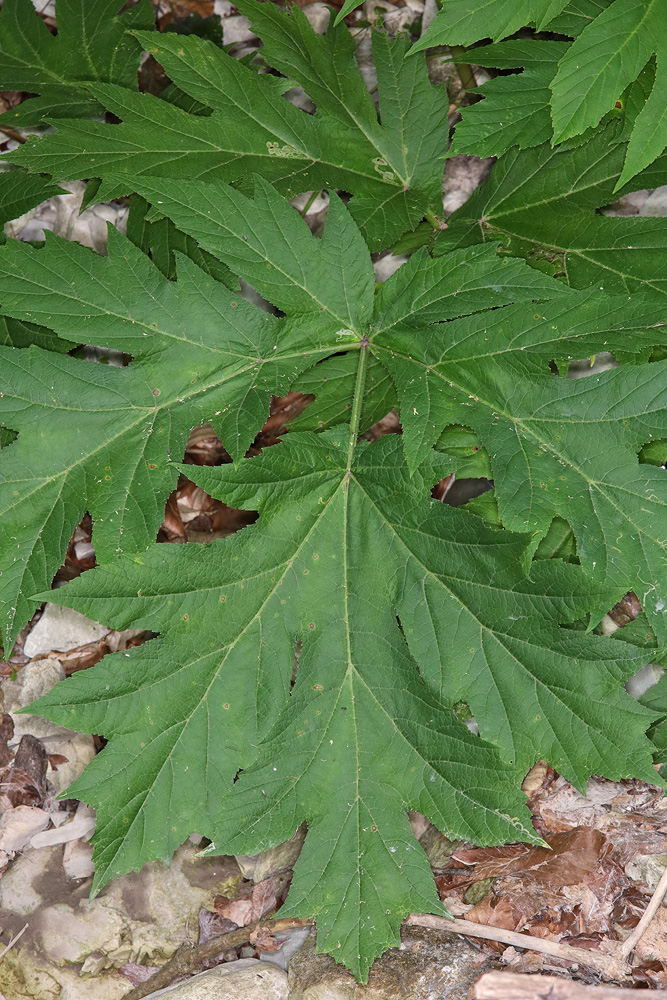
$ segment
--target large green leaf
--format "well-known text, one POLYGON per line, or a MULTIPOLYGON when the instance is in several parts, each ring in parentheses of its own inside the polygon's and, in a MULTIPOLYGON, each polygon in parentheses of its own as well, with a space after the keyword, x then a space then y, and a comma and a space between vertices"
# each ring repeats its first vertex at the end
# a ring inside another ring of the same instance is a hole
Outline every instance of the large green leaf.
MULTIPOLYGON (((231 456, 241 458, 266 417, 271 393, 284 394, 299 374, 330 354, 359 347, 368 329, 374 303, 374 276, 367 246, 343 205, 334 198, 323 239, 316 239, 294 209, 259 179, 254 200, 223 184, 158 180, 141 188, 187 234, 250 283, 286 316, 282 319, 254 306, 197 268, 187 257, 181 258, 179 281, 171 282, 128 241, 112 230, 107 260, 82 247, 53 238, 39 251, 13 240, 0 253, 0 306, 7 316, 36 323, 67 339, 122 350, 135 360, 126 369, 112 369, 34 349, 23 352, 1 347, 4 385, 0 403, 0 422, 21 433, 16 444, 4 451, 0 465, 1 512, 7 534, 18 546, 3 552, 2 596, 6 639, 10 642, 31 612, 30 593, 47 586, 63 558, 68 537, 85 509, 95 520, 94 543, 101 559, 118 550, 137 551, 155 538, 176 473, 166 459, 181 457, 189 428, 211 419, 231 456)), ((561 285, 516 261, 499 261, 492 248, 425 263, 424 277, 415 276, 409 291, 397 284, 396 319, 413 314, 445 318, 496 305, 562 295, 561 285)))
POLYGON ((98 115, 102 108, 85 84, 89 82, 111 81, 136 90, 141 48, 137 41, 127 33, 128 29, 150 28, 155 23, 151 0, 142 0, 121 14, 118 0, 58 0, 56 12, 58 31, 54 37, 39 16, 30 0, 5 0, 0 11, 0 77, 3 87, 40 95, 29 99, 3 115, 0 122, 20 126, 36 125, 48 118, 98 115))
POLYGON ((381 121, 356 64, 354 41, 345 25, 318 36, 297 6, 285 13, 272 4, 244 0, 240 5, 264 40, 263 56, 289 79, 259 73, 197 36, 137 32, 133 34, 162 65, 179 89, 211 110, 209 115, 192 114, 150 94, 141 95, 115 83, 91 86, 94 96, 123 121, 118 125, 77 121, 58 123, 58 131, 13 153, 11 161, 58 178, 102 176, 99 200, 135 191, 135 178, 150 177, 235 181, 257 171, 289 196, 313 188, 337 188, 355 194, 349 208, 373 249, 380 249, 417 223, 427 211, 441 212, 441 177, 448 136, 447 105, 440 88, 429 84, 424 57, 409 60, 405 38, 390 41, 385 33, 372 32, 381 121), (310 116, 283 97, 297 79, 317 105, 317 112, 310 116))
MULTIPOLYGON (((653 626, 665 633, 660 608, 665 555, 661 528, 663 495, 661 471, 645 465, 637 472, 637 453, 643 443, 662 436, 663 391, 659 366, 606 374, 590 408, 575 400, 591 398, 591 383, 574 384, 554 377, 547 364, 553 358, 586 356, 606 349, 646 357, 654 344, 666 344, 662 296, 610 297, 591 289, 581 294, 555 282, 543 286, 554 301, 538 309, 517 300, 538 297, 538 286, 525 286, 526 270, 516 270, 516 260, 485 255, 472 258, 469 252, 450 253, 435 261, 421 250, 378 289, 368 334, 375 353, 397 382, 406 451, 411 470, 417 468, 446 425, 464 423, 475 428, 489 448, 501 502, 501 516, 507 527, 544 534, 555 514, 568 518, 578 537, 581 558, 590 572, 608 581, 618 597, 631 588, 647 601, 647 610, 660 616, 653 626), (611 408, 614 399, 605 383, 627 379, 627 409, 611 408), (623 472, 616 482, 605 460, 605 442, 612 440, 623 472), (604 524, 611 517, 624 538, 619 557, 604 524), (507 307, 439 327, 432 325, 502 304, 507 307), (591 511, 604 495, 604 512, 591 511), (541 424, 537 409, 550 415, 541 424), (589 442, 596 441, 594 455, 589 454, 589 442), (621 495, 624 489, 632 499, 625 503, 621 495)), ((227 260, 230 227, 235 223, 214 185, 190 185, 185 193, 173 183, 141 182, 141 193, 212 255, 227 260)), ((254 283, 262 278, 262 270, 247 272, 254 283)), ((275 299, 272 284, 264 294, 275 299)), ((605 606, 594 608, 601 617, 605 606)))
MULTIPOLYGON (((398 437, 388 437, 354 451, 348 426, 332 431, 289 435, 283 445, 237 467, 186 470, 208 493, 238 507, 260 508, 260 522, 232 538, 206 546, 157 546, 133 559, 125 556, 56 593, 56 599, 102 621, 164 630, 164 638, 65 683, 30 708, 54 720, 105 734, 112 742, 70 790, 98 810, 96 886, 152 857, 167 857, 192 829, 213 838, 218 852, 258 851, 289 837, 304 819, 309 829, 284 911, 317 918, 318 943, 365 980, 372 958, 399 940, 400 921, 412 910, 440 911, 426 859, 411 836, 405 810, 417 808, 450 835, 486 844, 501 839, 535 839, 517 786, 510 783, 536 757, 546 757, 581 785, 591 771, 654 777, 645 727, 652 717, 623 692, 621 684, 645 654, 627 645, 559 629, 554 622, 578 616, 587 599, 588 584, 577 567, 542 564, 530 580, 519 569, 527 538, 486 528, 471 515, 429 501, 429 487, 450 468, 442 455, 410 477, 398 437), (471 735, 446 706, 464 693, 474 704, 480 726, 501 748, 499 753, 471 735), (296 639, 302 644, 294 689, 289 693, 296 639)), ((361 349, 355 404, 362 390, 366 351, 361 349)))
POLYGON ((2 347, 3 392, 0 398, 0 421, 20 433, 17 443, 2 452, 0 489, 4 530, 16 543, 3 549, 2 593, 5 635, 9 643, 31 612, 30 594, 47 586, 63 558, 67 540, 86 508, 95 517, 95 545, 101 559, 113 551, 142 548, 155 538, 176 472, 166 465, 168 456, 181 457, 190 427, 210 418, 233 457, 241 457, 266 418, 271 393, 283 394, 297 375, 323 356, 359 340, 348 328, 361 325, 372 309, 373 273, 366 247, 342 205, 330 213, 325 238, 316 241, 297 213, 268 187, 259 188, 254 202, 222 185, 219 204, 229 220, 243 223, 235 236, 229 234, 228 253, 249 278, 292 316, 282 320, 252 305, 181 257, 178 283, 170 282, 127 240, 110 230, 110 257, 103 258, 82 247, 53 238, 39 251, 13 240, 0 253, 0 302, 6 315, 38 323, 64 337, 125 351, 135 359, 127 369, 116 369, 51 354, 37 348, 22 352, 2 347), (279 274, 279 282, 260 281, 259 271, 279 274), (283 228, 273 230, 260 220, 268 218, 283 228), (234 221, 233 208, 246 214, 234 221))

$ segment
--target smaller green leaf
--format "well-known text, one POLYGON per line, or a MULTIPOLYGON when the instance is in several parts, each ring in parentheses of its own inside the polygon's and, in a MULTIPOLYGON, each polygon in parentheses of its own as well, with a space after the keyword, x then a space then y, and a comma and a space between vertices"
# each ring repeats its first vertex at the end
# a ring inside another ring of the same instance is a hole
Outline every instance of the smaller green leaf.
POLYGON ((581 133, 590 126, 597 125, 604 114, 612 108, 624 89, 636 78, 655 50, 656 39, 663 37, 667 28, 667 14, 662 0, 614 0, 581 34, 572 44, 560 62, 558 71, 552 83, 552 107, 555 143, 581 133))
POLYGON ((172 180, 142 178, 136 182, 135 189, 150 201, 159 213, 168 215, 178 229, 193 237, 201 247, 241 273, 267 300, 285 311, 303 313, 315 310, 340 323, 340 343, 359 339, 350 329, 369 320, 373 301, 374 275, 366 246, 344 205, 333 195, 324 236, 321 240, 315 240, 305 221, 272 187, 258 176, 255 182, 255 197, 251 200, 227 184, 192 181, 187 186, 172 180))
POLYGON ((31 175, 19 169, 5 169, 0 172, 0 231, 5 224, 19 218, 25 213, 50 198, 65 193, 61 187, 38 175, 31 175))
POLYGON ((657 62, 654 86, 648 99, 637 117, 630 139, 622 173, 616 185, 615 191, 621 188, 643 169, 651 164, 663 151, 667 143, 667 44, 661 34, 657 52, 657 62))
POLYGON ((455 468, 457 478, 461 477, 470 478, 492 478, 492 473, 488 453, 473 430, 462 425, 450 425, 442 433, 435 443, 435 449, 453 457, 456 461, 455 468))
POLYGON ((150 0, 142 0, 120 14, 118 0, 58 0, 56 12, 58 31, 55 37, 37 14, 31 0, 6 0, 0 12, 0 76, 4 87, 41 95, 5 113, 1 120, 18 125, 34 125, 48 118, 100 113, 101 107, 84 83, 95 81, 111 81, 136 90, 140 51, 137 41, 127 33, 128 29, 154 27, 155 17, 150 0))
POLYGON ((569 562, 577 562, 576 547, 576 541, 572 529, 566 520, 560 517, 555 517, 552 522, 546 534, 539 544, 535 552, 535 559, 548 559, 559 558, 569 562))
POLYGON ((484 100, 462 109, 462 121, 456 128, 451 153, 472 153, 483 156, 499 155, 515 144, 524 149, 550 140, 553 132, 550 110, 550 83, 556 73, 558 61, 567 49, 567 45, 561 42, 513 40, 471 50, 467 55, 474 64, 501 69, 525 67, 520 76, 499 76, 477 88, 484 96, 484 100))
POLYGON ((440 10, 426 32, 413 47, 413 52, 439 45, 471 45, 483 38, 491 37, 495 42, 512 34, 528 24, 536 25, 538 30, 559 14, 567 5, 568 0, 516 0, 509 4, 504 0, 476 0, 472 3, 468 0, 443 0, 440 10))
POLYGON ((362 5, 365 0, 345 0, 341 8, 336 15, 334 22, 334 25, 338 25, 347 15, 362 5))
POLYGON ((177 257, 179 253, 187 255, 200 269, 233 290, 238 289, 238 280, 227 266, 212 255, 202 250, 193 238, 178 230, 169 218, 162 217, 153 222, 149 222, 146 217, 150 207, 148 202, 135 194, 131 201, 126 230, 127 237, 137 246, 150 256, 151 260, 168 279, 176 278, 177 266, 177 257))

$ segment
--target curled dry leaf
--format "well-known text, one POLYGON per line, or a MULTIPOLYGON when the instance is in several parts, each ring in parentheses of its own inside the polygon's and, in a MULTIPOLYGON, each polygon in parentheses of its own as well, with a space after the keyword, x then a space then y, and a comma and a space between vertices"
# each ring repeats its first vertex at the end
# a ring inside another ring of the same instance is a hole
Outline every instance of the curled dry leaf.
POLYGON ((264 926, 259 926, 249 935, 249 943, 253 945, 261 951, 273 953, 279 950, 285 942, 277 940, 264 926))
POLYGON ((567 885, 578 885, 597 867, 598 863, 610 849, 603 834, 597 830, 582 827, 563 833, 556 834, 547 839, 550 848, 522 844, 457 851, 452 856, 453 862, 475 866, 475 879, 521 874, 523 883, 540 885, 552 889, 567 885))
POLYGON ((234 922, 238 926, 244 926, 260 919, 267 914, 275 910, 278 904, 275 878, 271 876, 254 886, 251 893, 246 894, 228 902, 216 909, 219 914, 234 922))

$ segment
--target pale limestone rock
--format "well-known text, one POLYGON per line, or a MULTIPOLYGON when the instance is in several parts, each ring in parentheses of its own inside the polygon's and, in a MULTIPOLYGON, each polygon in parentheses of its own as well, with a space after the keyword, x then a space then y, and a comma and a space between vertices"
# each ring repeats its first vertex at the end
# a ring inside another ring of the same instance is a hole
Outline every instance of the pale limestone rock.
POLYGON ((306 5, 303 9, 305 15, 314 31, 319 34, 325 34, 329 25, 332 16, 330 7, 319 0, 306 5))
POLYGON ((21 918, 26 918, 38 908, 42 901, 42 897, 37 888, 45 877, 49 862, 50 852, 29 852, 18 859, 8 869, 0 880, 0 913, 9 913, 21 918))
POLYGON ((29 657, 53 651, 60 651, 64 652, 91 642, 98 641, 110 632, 109 628, 92 621, 81 614, 69 608, 49 603, 45 606, 42 616, 27 637, 24 647, 24 654, 29 657))
POLYGON ((645 883, 652 892, 654 892, 667 866, 667 855, 663 854, 657 854, 655 855, 636 855, 625 867, 625 872, 629 878, 645 883))
POLYGON ((3 685, 5 703, 10 711, 15 711, 19 707, 26 707, 33 701, 49 692, 58 682, 65 679, 65 673, 61 661, 56 657, 48 657, 25 664, 21 671, 15 687, 3 685))
POLYGON ((223 29, 223 43, 225 46, 237 44, 250 41, 256 38, 249 19, 242 15, 233 15, 223 19, 222 23, 223 29))
POLYGON ((118 952, 123 942, 125 922, 121 914, 109 907, 101 906, 87 900, 80 900, 75 907, 62 903, 45 907, 31 917, 31 926, 39 941, 41 952, 55 965, 82 964, 91 953, 99 952, 107 957, 108 965, 112 965, 109 956, 118 952))
POLYGON ((212 908, 214 896, 233 892, 239 872, 229 858, 197 858, 195 846, 186 843, 176 854, 170 868, 156 862, 145 865, 142 871, 118 878, 108 885, 96 899, 89 901, 90 881, 83 878, 74 883, 63 868, 63 846, 45 847, 20 856, 0 881, 0 925, 15 932, 28 920, 29 930, 0 966, 0 993, 4 993, 4 970, 10 954, 13 963, 30 962, 39 954, 50 970, 74 964, 79 974, 81 964, 87 969, 120 967, 130 961, 148 964, 159 964, 168 959, 197 925, 200 906, 212 908))
POLYGON ((13 949, 3 961, 0 973, 0 987, 6 1000, 121 1000, 131 989, 130 982, 114 970, 106 971, 94 977, 80 977, 78 967, 53 967, 42 956, 22 953, 20 965, 9 957, 14 955, 13 949))
POLYGON ((166 1000, 287 1000, 287 974, 273 965, 251 959, 242 959, 199 974, 184 982, 147 995, 146 1000, 162 997, 166 1000))
POLYGON ((28 846, 33 836, 46 829, 50 822, 50 817, 45 811, 37 807, 20 805, 3 813, 0 819, 0 849, 12 855, 28 846))

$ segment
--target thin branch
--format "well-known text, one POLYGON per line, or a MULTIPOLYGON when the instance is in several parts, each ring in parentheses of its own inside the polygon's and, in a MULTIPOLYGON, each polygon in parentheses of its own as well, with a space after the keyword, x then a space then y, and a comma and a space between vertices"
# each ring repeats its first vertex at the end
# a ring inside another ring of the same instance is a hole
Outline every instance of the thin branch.
POLYGON ((586 985, 573 981, 569 978, 529 974, 519 974, 508 972, 491 972, 483 975, 475 985, 475 1000, 636 1000, 637 995, 635 990, 603 987, 599 985, 586 985))
POLYGON ((21 133, 10 127, 4 125, 0 125, 0 133, 4 134, 9 138, 22 144, 27 141, 27 137, 23 136, 21 133))
POLYGON ((199 972, 205 960, 213 958, 225 951, 247 943, 252 933, 260 927, 271 932, 275 932, 310 925, 312 921, 296 919, 281 918, 270 920, 260 920, 246 926, 217 936, 198 946, 187 943, 182 945, 167 963, 152 976, 125 995, 124 1000, 139 1000, 160 989, 171 984, 175 978, 199 972))
POLYGON ((16 935, 12 939, 2 951, 0 954, 0 962, 7 953, 11 950, 27 929, 29 925, 26 923, 16 935))
POLYGON ((660 906, 667 891, 667 867, 666 867, 647 907, 639 922, 627 939, 620 945, 619 952, 623 958, 627 959, 634 948, 647 929, 655 914, 660 906))
POLYGON ((597 970, 606 981, 626 981, 630 975, 630 968, 625 960, 616 954, 608 954, 578 948, 527 935, 458 918, 450 919, 428 914, 409 915, 405 924, 423 926, 450 933, 459 933, 470 937, 496 941, 519 948, 535 951, 565 960, 572 965, 581 965, 597 970))
POLYGON ((430 223, 434 230, 441 231, 448 228, 447 224, 434 213, 432 209, 427 208, 425 215, 426 220, 430 223))

